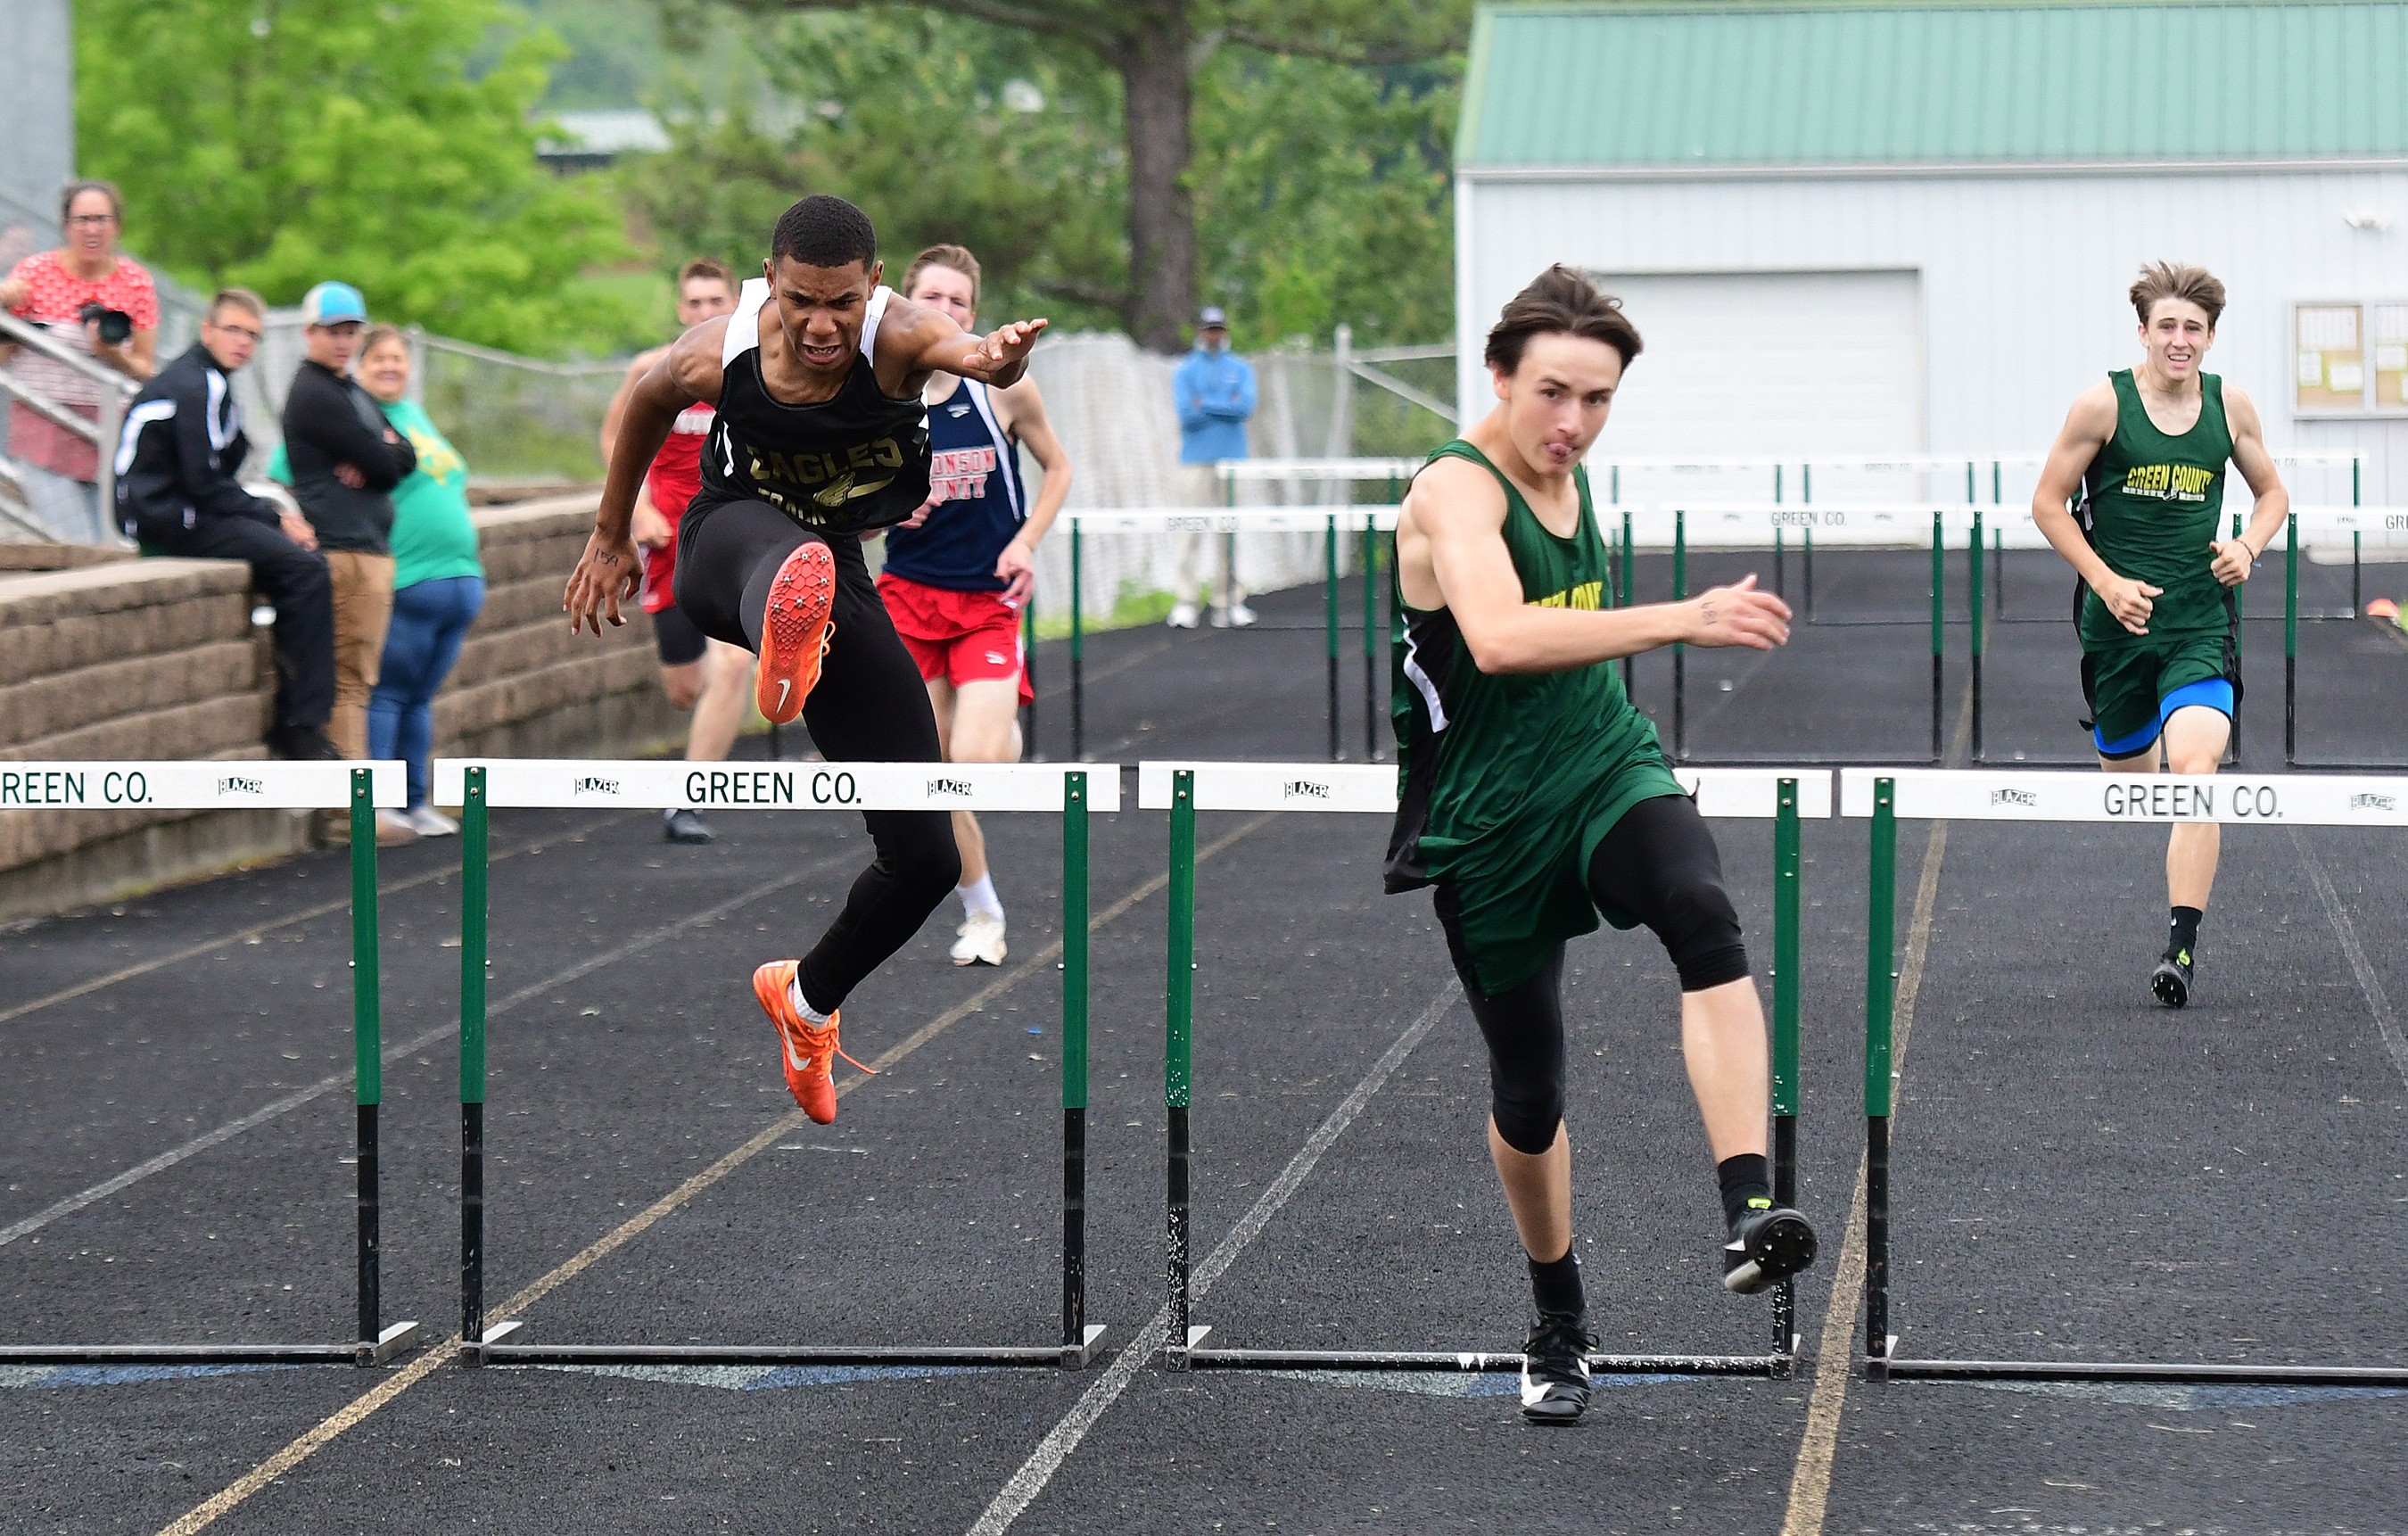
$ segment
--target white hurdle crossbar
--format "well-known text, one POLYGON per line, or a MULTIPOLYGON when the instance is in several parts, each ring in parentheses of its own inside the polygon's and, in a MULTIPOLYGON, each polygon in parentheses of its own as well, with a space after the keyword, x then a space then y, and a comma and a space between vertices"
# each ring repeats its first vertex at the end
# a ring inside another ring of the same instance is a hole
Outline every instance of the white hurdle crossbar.
POLYGON ((2091 825, 2102 823, 2258 825, 2375 828, 2408 826, 2408 778, 2308 775, 2145 775, 1998 770, 1896 770, 1850 768, 1842 775, 1841 814, 1870 823, 1865 1045, 1867 1245, 1865 1280, 1866 1375, 1871 1381, 1900 1378, 2408 1386, 2408 1366, 2290 1365, 2081 1359, 1912 1359, 1899 1357, 1890 1325, 1890 1127, 1895 1093, 1893 1019, 1897 953, 1896 920, 1897 823, 1904 818, 2091 825))
MULTIPOLYGON (((1202 1348, 1209 1328, 1190 1323, 1190 1228, 1193 975, 1195 968, 1196 816, 1198 811, 1297 811, 1393 815, 1398 803, 1398 768, 1237 762, 1143 762, 1139 767, 1139 808, 1170 811, 1165 1096, 1168 1149, 1166 1233, 1170 1325, 1167 1358, 1172 1369, 1514 1371, 1523 1363, 1519 1352, 1202 1348)), ((1770 819, 1775 823, 1774 937, 1771 1113, 1775 1196, 1786 1204, 1796 1199, 1796 1128, 1799 996, 1800 822, 1832 814, 1832 781, 1828 769, 1752 768, 1675 768, 1676 778, 1709 817, 1770 819)), ((1765 1355, 1733 1356, 1619 1354, 1591 1356, 1591 1370, 1614 1373, 1788 1376, 1798 1345, 1794 1286, 1785 1280, 1772 1293, 1773 1348, 1765 1355)))

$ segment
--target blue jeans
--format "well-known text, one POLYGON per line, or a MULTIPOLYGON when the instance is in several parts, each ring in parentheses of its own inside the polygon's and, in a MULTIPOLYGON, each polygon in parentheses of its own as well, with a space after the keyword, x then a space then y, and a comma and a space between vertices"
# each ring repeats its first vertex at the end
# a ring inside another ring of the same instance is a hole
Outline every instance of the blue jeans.
POLYGON ((369 757, 378 760, 403 759, 407 765, 408 804, 414 809, 428 804, 433 698, 455 664, 466 635, 482 608, 486 584, 481 577, 455 577, 425 581, 395 591, 377 683, 369 703, 369 757))

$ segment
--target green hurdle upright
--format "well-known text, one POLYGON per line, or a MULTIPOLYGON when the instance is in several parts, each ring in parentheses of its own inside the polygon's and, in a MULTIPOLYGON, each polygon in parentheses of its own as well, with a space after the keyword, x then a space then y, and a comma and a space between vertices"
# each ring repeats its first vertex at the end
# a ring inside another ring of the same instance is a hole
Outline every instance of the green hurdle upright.
MULTIPOLYGON (((1918 507, 1841 508, 1776 503, 1764 505, 1676 507, 1671 510, 1671 601, 1689 598, 1688 561, 1694 526, 1726 537, 1737 531, 1770 544, 1779 559, 1788 529, 1800 532, 1805 556, 1806 623, 1836 627, 1903 627, 1926 625, 1925 618, 1815 619, 1813 610, 1813 538, 1814 530, 1890 526, 1902 534, 1907 518, 1919 516, 1918 507)), ((1944 512, 1935 508, 1929 515, 1928 699, 1931 746, 1928 762, 1937 765, 1942 758, 1944 646, 1944 512)), ((1694 755, 1686 739, 1686 644, 1671 644, 1672 700, 1670 756, 1676 765, 1754 767, 1758 760, 1743 754, 1694 755)), ((1784 754, 1770 760, 1773 766, 1838 766, 1863 763, 1865 754, 1784 754)), ((1631 572, 1631 512, 1622 512, 1623 572, 1631 572)), ((1628 606, 1635 600, 1627 574, 1611 607, 1628 606)), ((1633 689, 1632 657, 1624 657, 1623 669, 1626 694, 1633 689)))
POLYGON ((382 1365, 423 1341, 421 1324, 381 1322, 379 1118, 381 1096, 380 989, 375 811, 405 806, 404 764, 273 761, 14 762, 0 767, 0 804, 39 810, 349 810, 356 1176, 354 1192, 356 1339, 331 1342, 0 1344, 0 1364, 50 1365, 113 1364, 343 1363, 365 1367, 382 1365))
POLYGON ((2080 771, 1847 769, 1842 773, 1840 814, 1869 822, 1870 862, 1865 1004, 1866 1247, 1864 1283, 1866 1380, 1932 1379, 2308 1385, 2408 1386, 2408 1366, 2298 1365, 2082 1359, 1901 1358, 1891 1315, 1891 1128, 1897 1081, 1893 1032, 1897 980, 1897 825, 1899 820, 1970 820, 2075 825, 2214 822, 2229 825, 2408 827, 2408 779, 2310 775, 2141 778, 2080 771))
POLYGON ((1085 1193, 1089 974, 1089 814, 1121 809, 1118 768, 1015 764, 603 762, 444 759, 436 764, 437 799, 454 795, 464 807, 461 1009, 461 1272, 462 1364, 566 1364, 1053 1366, 1080 1370, 1092 1361, 1106 1328, 1085 1320, 1085 1193), (1060 1342, 1041 1345, 703 1343, 647 1344, 535 1343, 519 1341, 523 1319, 489 1320, 484 1294, 488 1205, 484 1184, 490 833, 492 811, 515 807, 828 811, 968 811, 1054 813, 1062 816, 1062 1214, 1060 1342))
MULTIPOLYGON (((1170 1369, 1517 1371, 1523 1365, 1522 1352, 1202 1347, 1211 1328, 1191 1319, 1193 998, 1195 961, 1196 815, 1198 811, 1303 811, 1394 815, 1398 793, 1398 768, 1252 763, 1146 763, 1140 766, 1140 808, 1169 811, 1165 1072, 1167 1151, 1166 1263, 1169 1322, 1166 1357, 1170 1369)), ((1790 1203, 1796 1199, 1798 1084, 1802 964, 1800 956, 1800 822, 1831 815, 1831 774, 1822 769, 1679 769, 1678 775, 1707 816, 1773 820, 1775 866, 1771 1032, 1771 1158, 1776 1198, 1790 1203)), ((1794 1282, 1784 1279, 1772 1289, 1773 1346, 1762 1355, 1616 1354, 1590 1356, 1591 1371, 1609 1373, 1788 1377, 1798 1348, 1794 1282)))

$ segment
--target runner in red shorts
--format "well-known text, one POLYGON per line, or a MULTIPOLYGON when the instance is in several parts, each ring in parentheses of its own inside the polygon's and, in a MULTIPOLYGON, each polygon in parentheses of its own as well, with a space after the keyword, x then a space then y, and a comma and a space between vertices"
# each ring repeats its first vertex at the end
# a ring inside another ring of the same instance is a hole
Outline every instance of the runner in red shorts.
MULTIPOLYGON (((685 759, 697 762, 725 760, 744 722, 752 675, 752 656, 741 647, 709 639, 675 605, 672 590, 678 524, 699 487, 701 448, 715 413, 710 404, 696 401, 681 411, 666 442, 650 467, 633 516, 632 533, 645 558, 640 604, 652 616, 663 686, 673 709, 692 711, 685 759)), ((736 309, 738 284, 729 267, 708 257, 690 261, 679 273, 677 314, 681 328, 687 330, 736 309)), ((628 394, 668 350, 665 345, 636 356, 606 414, 600 438, 604 460, 609 459, 628 394)), ((699 811, 679 809, 664 811, 664 837, 672 842, 709 843, 714 837, 699 811)))
MULTIPOLYGON (((932 375, 924 391, 933 458, 930 500, 918 518, 890 530, 879 588, 889 614, 926 682, 947 761, 1011 763, 1022 754, 1018 708, 1032 697, 1022 652, 1019 612, 1032 587, 1034 550, 1068 496, 1071 463, 1050 424, 1033 378, 993 392, 976 381, 940 373, 932 375), (1043 469, 1040 490, 1031 509, 1016 456, 1025 444, 1043 469)), ((956 811, 953 817, 962 869, 958 891, 966 912, 951 957, 955 965, 1000 965, 1006 956, 1005 916, 987 864, 982 830, 973 813, 956 811)), ((944 313, 974 334, 980 266, 967 248, 939 244, 922 251, 906 273, 902 293, 914 303, 944 313)))

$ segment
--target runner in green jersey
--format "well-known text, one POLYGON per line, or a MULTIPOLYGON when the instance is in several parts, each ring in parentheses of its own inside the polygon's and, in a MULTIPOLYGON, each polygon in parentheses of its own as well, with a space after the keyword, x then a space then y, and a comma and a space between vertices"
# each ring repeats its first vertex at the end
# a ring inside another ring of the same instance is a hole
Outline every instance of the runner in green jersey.
MULTIPOLYGON (((2139 367, 2114 373, 2077 399, 2042 472, 2033 503, 2034 522, 2079 574, 2076 618, 2094 745, 2107 772, 2213 774, 2224 757, 2240 693, 2237 608, 2232 594, 2286 518, 2290 500, 2266 448, 2258 412, 2245 395, 2200 369, 2225 302, 2224 285, 2202 268, 2160 263, 2143 269, 2130 292, 2146 356, 2139 367), (2257 500, 2249 525, 2238 538, 2220 535, 2225 465, 2237 465, 2257 500)), ((2194 977, 2198 928, 2213 884, 2219 847, 2218 826, 2209 821, 2173 826, 2167 857, 2171 936, 2150 983, 2156 998, 2170 1008, 2186 1004, 2194 977)))
POLYGON ((1641 341, 1617 304, 1570 269, 1555 266, 1507 306, 1485 348, 1499 404, 1467 434, 1435 452, 1406 495, 1397 532, 1396 723, 1406 782, 1386 867, 1391 892, 1435 884, 1437 912, 1491 1058, 1489 1145, 1529 1262, 1537 1317, 1524 1347, 1523 1413, 1535 1423, 1573 1423, 1588 1400, 1588 1331, 1570 1222, 1570 1143, 1562 1125, 1567 1055, 1559 990, 1565 940, 1599 926, 1651 927, 1681 975, 1683 1044, 1724 1198, 1724 1285, 1753 1294, 1813 1261, 1815 1235, 1800 1214, 1773 1203, 1766 1152, 1769 1071, 1765 1022, 1711 834, 1666 764, 1652 725, 1625 696, 1612 660, 1675 643, 1770 649, 1786 641, 1788 608, 1749 579, 1681 603, 1614 609, 1582 461, 1641 341))

